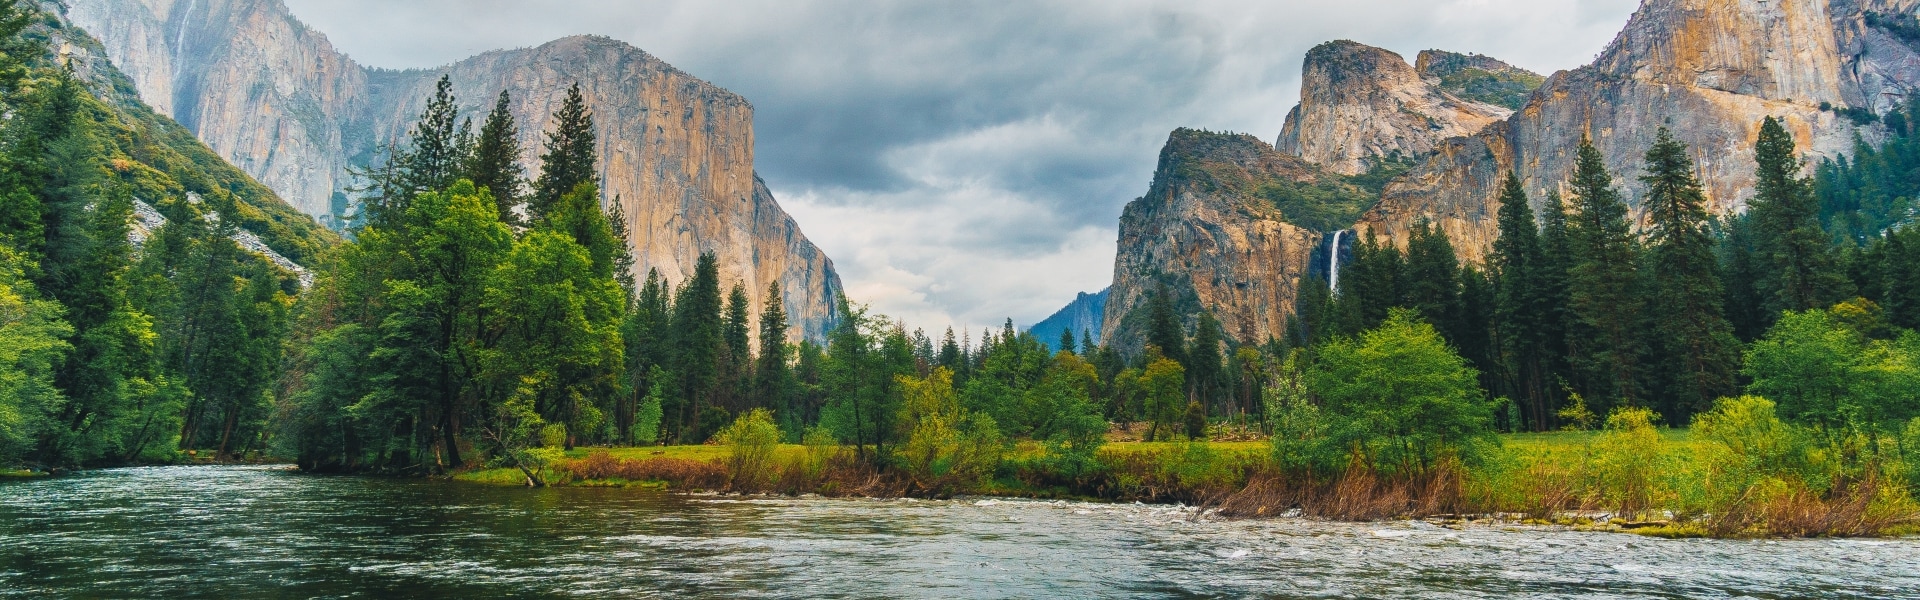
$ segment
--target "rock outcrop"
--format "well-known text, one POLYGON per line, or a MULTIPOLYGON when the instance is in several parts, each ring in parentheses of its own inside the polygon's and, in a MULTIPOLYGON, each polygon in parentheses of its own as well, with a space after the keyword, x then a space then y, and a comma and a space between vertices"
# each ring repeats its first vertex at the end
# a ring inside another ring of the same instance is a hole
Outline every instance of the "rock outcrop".
POLYGON ((675 283, 689 278, 701 252, 717 253, 724 282, 743 282, 757 306, 770 281, 780 282, 794 337, 822 338, 836 320, 835 300, 842 286, 830 260, 804 236, 754 172, 753 108, 744 98, 689 75, 628 44, 602 37, 568 37, 533 48, 489 52, 437 69, 394 71, 364 68, 333 48, 325 36, 302 25, 279 0, 67 0, 72 21, 99 36, 114 61, 158 110, 169 113, 223 157, 259 179, 303 211, 324 218, 338 218, 347 208, 348 167, 372 163, 385 147, 404 137, 441 75, 449 77, 464 112, 480 118, 502 90, 510 91, 527 169, 535 173, 540 142, 568 87, 578 82, 597 120, 605 198, 621 201, 639 270, 656 269, 675 283))
POLYGON ((1100 343, 1105 307, 1110 290, 1103 290, 1095 294, 1079 293, 1074 301, 1047 318, 1027 329, 1042 342, 1059 349, 1059 340, 1063 331, 1072 332, 1077 343, 1084 337, 1089 337, 1096 343, 1100 343))
POLYGON ((1545 80, 1543 76, 1508 64, 1492 57, 1475 54, 1462 54, 1438 50, 1425 50, 1418 55, 1414 69, 1428 84, 1462 99, 1499 106, 1511 110, 1517 110, 1545 80))
POLYGON ((1397 53, 1345 40, 1325 43, 1310 50, 1304 62, 1300 103, 1291 110, 1275 146, 1282 151, 1300 157, 1338 174, 1353 175, 1364 173, 1382 158, 1417 160, 1432 153, 1444 139, 1472 134, 1484 127, 1507 117, 1513 111, 1499 106, 1462 99, 1439 88, 1440 79, 1427 80, 1397 53))
POLYGON ((1147 322, 1146 303, 1152 294, 1167 290, 1180 314, 1191 317, 1204 309, 1216 316, 1228 336, 1242 342, 1261 342, 1284 331, 1302 277, 1308 273, 1323 234, 1287 222, 1274 204, 1257 191, 1276 182, 1311 183, 1333 176, 1295 156, 1281 152, 1253 136, 1180 129, 1173 132, 1161 152, 1155 176, 1146 195, 1127 204, 1121 219, 1113 284, 1108 293, 1102 328, 1107 343, 1129 353, 1138 352, 1147 322))
POLYGON ((1464 259, 1479 260, 1495 238, 1498 183, 1509 169, 1517 173, 1536 203, 1565 184, 1582 138, 1589 138, 1603 154, 1638 215, 1640 160, 1662 126, 1690 147, 1714 213, 1742 211, 1753 190, 1753 144, 1764 117, 1781 117, 1805 153, 1829 158, 1851 150, 1856 135, 1871 141, 1879 136, 1876 125, 1863 126, 1831 109, 1854 108, 1883 113, 1920 82, 1920 61, 1913 49, 1886 31, 1867 23, 1868 13, 1913 13, 1913 0, 1775 0, 1768 2, 1725 0, 1647 0, 1594 64, 1553 75, 1514 116, 1470 136, 1446 141, 1430 159, 1387 187, 1381 202, 1356 225, 1403 244, 1413 222, 1431 219, 1450 234, 1464 259))

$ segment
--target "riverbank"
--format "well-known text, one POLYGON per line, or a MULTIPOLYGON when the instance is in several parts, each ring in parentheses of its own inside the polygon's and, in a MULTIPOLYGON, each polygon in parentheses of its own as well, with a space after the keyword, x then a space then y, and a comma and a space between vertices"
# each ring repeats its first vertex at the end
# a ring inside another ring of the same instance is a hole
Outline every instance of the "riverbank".
MULTIPOLYGON (((1885 537, 1920 534, 1920 511, 1903 481, 1881 479, 1869 472, 1852 481, 1832 481, 1828 493, 1813 493, 1804 482, 1760 477, 1733 491, 1717 485, 1729 477, 1715 457, 1721 449, 1680 429, 1663 429, 1625 450, 1598 431, 1502 435, 1500 447, 1477 466, 1441 465, 1420 478, 1393 478, 1354 468, 1334 477, 1312 478, 1278 469, 1269 442, 1109 442, 1099 449, 1091 467, 1069 476, 1038 444, 1024 443, 1007 452, 990 475, 942 494, 898 470, 881 470, 846 446, 778 445, 759 473, 739 473, 728 465, 732 449, 724 445, 556 449, 544 472, 548 484, 559 486, 664 488, 675 491, 874 498, 972 496, 1186 504, 1225 518, 1259 518, 1294 515, 1349 521, 1420 519, 1442 523, 1484 520, 1667 537, 1885 537), (1623 451, 1635 468, 1621 469, 1623 451)), ((453 475, 458 480, 493 485, 525 486, 526 477, 516 469, 474 469, 453 475)))

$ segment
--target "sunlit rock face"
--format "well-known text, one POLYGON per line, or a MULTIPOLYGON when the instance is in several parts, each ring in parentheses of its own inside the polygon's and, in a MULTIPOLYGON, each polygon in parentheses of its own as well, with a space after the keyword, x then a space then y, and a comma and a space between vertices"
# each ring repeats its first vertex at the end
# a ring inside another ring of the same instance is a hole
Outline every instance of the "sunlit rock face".
POLYGON ((327 220, 345 209, 351 166, 370 164, 382 149, 403 138, 441 76, 448 76, 464 113, 480 120, 502 90, 510 91, 528 173, 536 173, 540 143, 569 86, 579 83, 598 124, 605 199, 621 202, 639 271, 656 269, 671 282, 685 281, 701 252, 716 252, 724 285, 740 282, 758 307, 769 283, 779 281, 796 337, 822 338, 834 322, 841 284, 830 259, 807 239, 754 172, 753 107, 744 98, 687 74, 628 44, 602 37, 572 36, 532 48, 490 52, 435 69, 392 71, 363 67, 333 48, 325 36, 299 23, 279 0, 67 0, 72 21, 98 36, 150 105, 178 120, 219 154, 269 186, 302 211, 327 220))
POLYGON ((1291 313, 1302 276, 1306 274, 1323 234, 1287 222, 1275 205, 1258 193, 1262 185, 1278 181, 1311 182, 1330 175, 1295 156, 1281 152, 1253 136, 1181 129, 1174 131, 1161 152, 1155 176, 1146 195, 1128 204, 1121 219, 1113 285, 1108 292, 1102 328, 1105 341, 1128 353, 1139 351, 1147 324, 1146 299, 1164 285, 1190 326, 1199 309, 1208 310, 1220 321, 1225 334, 1236 341, 1257 343, 1281 334, 1291 313))
POLYGON ((1323 43, 1308 52, 1303 68, 1301 100, 1288 115, 1275 147, 1336 173, 1354 175, 1366 172, 1377 160, 1395 157, 1413 161, 1430 153, 1446 138, 1473 134, 1485 126, 1507 117, 1513 111, 1499 106, 1462 99, 1439 88, 1439 79, 1425 79, 1397 53, 1345 40, 1323 43))
POLYGON ((1867 24, 1867 13, 1913 12, 1913 0, 1648 0, 1593 64, 1553 75, 1516 114, 1477 133, 1441 143, 1434 156, 1388 187, 1381 202, 1356 227, 1404 244, 1412 224, 1429 218, 1450 234, 1464 259, 1480 260, 1496 236, 1497 186, 1508 170, 1518 174, 1537 206, 1549 190, 1563 189, 1582 138, 1593 140, 1639 217, 1641 161, 1660 127, 1665 127, 1690 147, 1714 213, 1742 211, 1753 192, 1753 145, 1764 117, 1781 118, 1805 154, 1828 158, 1850 151, 1856 135, 1872 142, 1881 136, 1878 125, 1861 125, 1831 109, 1863 108, 1882 115, 1920 80, 1920 61, 1912 48, 1887 31, 1867 24))

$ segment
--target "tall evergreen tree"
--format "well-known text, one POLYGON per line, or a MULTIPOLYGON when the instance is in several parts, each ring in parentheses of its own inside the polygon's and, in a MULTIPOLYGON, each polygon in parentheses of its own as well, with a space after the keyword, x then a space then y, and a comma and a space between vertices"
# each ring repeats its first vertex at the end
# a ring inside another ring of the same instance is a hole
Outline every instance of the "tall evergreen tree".
POLYGON ((1554 382, 1546 357, 1557 350, 1551 347, 1546 339, 1555 323, 1544 271, 1550 267, 1543 250, 1537 223, 1529 200, 1518 177, 1510 170, 1503 184, 1498 215, 1499 236, 1494 242, 1488 265, 1494 276, 1494 306, 1492 319, 1499 332, 1497 344, 1503 383, 1498 387, 1521 406, 1530 430, 1542 431, 1550 428, 1550 416, 1556 409, 1553 402, 1554 382))
POLYGON ((1755 196, 1750 204, 1756 253, 1763 263, 1758 285, 1764 309, 1765 322, 1769 324, 1783 311, 1803 311, 1827 306, 1843 296, 1845 283, 1839 272, 1830 239, 1819 222, 1819 202, 1814 193, 1812 181, 1799 176, 1800 166, 1793 137, 1778 120, 1768 116, 1762 125, 1755 148, 1757 166, 1755 196))
POLYGON ((597 182, 597 151, 596 130, 592 114, 583 97, 579 84, 575 83, 570 87, 562 106, 554 115, 555 130, 548 133, 541 157, 541 170, 528 203, 529 212, 536 218, 540 217, 563 196, 582 184, 597 182))
POLYGON ((1176 362, 1184 363, 1187 356, 1185 335, 1173 305, 1172 293, 1166 284, 1161 283, 1149 300, 1149 320, 1146 343, 1158 348, 1163 356, 1176 362))
POLYGON ((1659 396, 1665 405, 1660 410, 1675 423, 1687 421, 1693 413, 1708 409, 1713 401, 1736 391, 1734 376, 1738 368, 1740 350, 1723 310, 1724 291, 1717 272, 1713 238, 1709 232, 1704 192, 1693 173, 1693 164, 1684 146, 1662 127, 1645 157, 1646 173, 1640 179, 1647 187, 1646 208, 1650 223, 1651 300, 1658 308, 1652 311, 1656 335, 1654 348, 1659 358, 1652 363, 1668 370, 1661 379, 1672 386, 1659 396))
POLYGON ((520 224, 519 206, 524 200, 525 173, 520 161, 519 131, 510 107, 511 98, 508 91, 503 90, 483 124, 464 168, 464 176, 492 194, 502 223, 520 224))
POLYGON ((363 208, 368 222, 381 222, 404 214, 414 195, 445 189, 461 176, 466 158, 459 142, 460 135, 458 108, 448 76, 443 76, 436 84, 436 90, 409 133, 406 145, 390 151, 389 168, 373 172, 372 193, 363 199, 363 208))
POLYGON ((673 431, 675 438, 687 443, 698 443, 696 427, 700 413, 710 406, 718 383, 720 353, 725 345, 721 315, 722 305, 717 260, 712 253, 703 253, 697 261, 694 276, 682 284, 674 299, 671 334, 674 356, 669 370, 681 379, 675 405, 666 407, 668 416, 663 422, 663 431, 673 431))
POLYGON ((1571 182, 1575 206, 1567 228, 1573 262, 1569 270, 1568 296, 1573 325, 1568 335, 1574 366, 1578 373, 1576 386, 1601 413, 1615 404, 1638 406, 1644 404, 1641 329, 1642 296, 1639 290, 1636 262, 1639 254, 1627 217, 1628 207, 1622 202, 1599 151, 1583 139, 1571 182))
POLYGON ((793 386, 790 362, 793 353, 786 342, 789 325, 779 281, 770 282, 764 298, 764 305, 759 317, 758 330, 759 353, 756 359, 754 380, 756 405, 774 410, 777 418, 790 437, 797 437, 805 423, 801 418, 798 408, 792 402, 791 390, 793 386))
POLYGON ((1221 347, 1223 342, 1223 334, 1219 323, 1209 311, 1202 311, 1188 355, 1188 385, 1193 398, 1205 409, 1210 409, 1216 403, 1226 399, 1220 391, 1224 369, 1221 347))
POLYGON ((1536 271, 1542 310, 1539 320, 1541 341, 1549 350, 1544 356, 1551 384, 1558 384, 1548 390, 1555 398, 1562 398, 1563 387, 1575 378, 1571 364, 1572 353, 1568 334, 1575 318, 1571 304, 1570 276, 1574 260, 1573 243, 1566 203, 1558 191, 1550 189, 1542 205, 1540 242, 1543 267, 1536 271))
POLYGON ((1466 333, 1460 319, 1460 278, 1457 258, 1448 236, 1430 222, 1423 221, 1414 226, 1409 238, 1402 280, 1404 305, 1415 310, 1457 346, 1461 337, 1466 333))
POLYGON ((723 336, 724 342, 722 371, 724 391, 728 397, 725 405, 731 411, 736 413, 749 409, 751 381, 754 363, 750 346, 752 337, 751 306, 743 284, 737 281, 729 291, 723 315, 723 336))
POLYGON ((1390 309, 1404 305, 1406 264, 1402 252, 1390 241, 1381 241, 1370 231, 1353 247, 1351 260, 1343 264, 1339 277, 1340 287, 1335 291, 1335 312, 1338 322, 1337 333, 1341 335, 1354 335, 1373 328, 1386 319, 1390 309))
POLYGON ((1071 353, 1075 353, 1076 349, 1076 340, 1070 328, 1063 328, 1057 343, 1059 352, 1071 353))

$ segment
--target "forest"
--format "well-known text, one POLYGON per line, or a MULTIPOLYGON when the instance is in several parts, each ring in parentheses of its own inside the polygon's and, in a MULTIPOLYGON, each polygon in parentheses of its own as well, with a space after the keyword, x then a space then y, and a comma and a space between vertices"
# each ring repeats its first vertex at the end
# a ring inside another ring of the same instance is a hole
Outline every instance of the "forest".
MULTIPOLYGON (((1499 237, 1484 265, 1462 264, 1445 233, 1423 225, 1403 248, 1362 238, 1333 289, 1308 277, 1285 336, 1235 341, 1203 310, 1190 329, 1167 288, 1149 295, 1145 350, 1128 356, 1084 333, 1049 344, 1013 327, 930 334, 841 297, 840 320, 824 340, 793 340, 777 283, 759 306, 705 254, 685 281, 635 269, 619 204, 601 195, 593 110, 574 86, 537 151, 538 172, 527 173, 506 91, 485 115, 464 115, 445 78, 404 140, 363 171, 347 240, 276 233, 267 242, 291 249, 317 274, 311 284, 232 241, 238 224, 260 213, 240 185, 219 183, 146 112, 98 96, 74 68, 48 56, 51 22, 13 1, 0 3, 0 361, 0 465, 43 470, 197 461, 294 460, 304 471, 436 476, 505 472, 510 483, 629 480, 748 491, 927 495, 990 493, 1198 502, 1248 516, 1295 510, 1345 518, 1502 511, 1552 518, 1578 508, 1673 516, 1661 525, 1683 533, 1877 534, 1920 519, 1920 230, 1912 199, 1920 185, 1920 101, 1878 119, 1891 139, 1806 167, 1785 127, 1768 118, 1755 145, 1758 187, 1746 213, 1711 215, 1687 147, 1664 134, 1644 155, 1639 219, 1598 151, 1584 144, 1564 190, 1537 200, 1510 174, 1500 199, 1499 237), (612 450, 704 444, 729 449, 716 463, 612 450), (1576 445, 1539 450, 1528 445, 1562 431, 1584 432, 1576 445), (142 205, 165 217, 157 230, 134 225, 142 205), (1677 430, 1689 436, 1679 447, 1660 441, 1677 430)), ((1267 191, 1290 202, 1351 204, 1357 184, 1333 189, 1267 191)))

